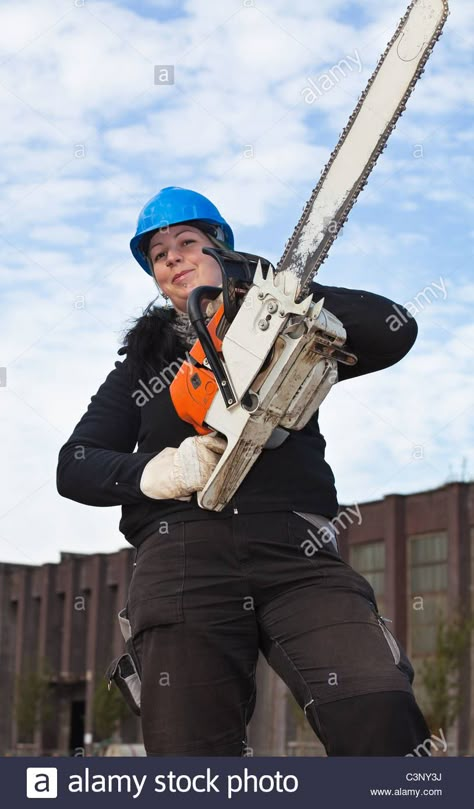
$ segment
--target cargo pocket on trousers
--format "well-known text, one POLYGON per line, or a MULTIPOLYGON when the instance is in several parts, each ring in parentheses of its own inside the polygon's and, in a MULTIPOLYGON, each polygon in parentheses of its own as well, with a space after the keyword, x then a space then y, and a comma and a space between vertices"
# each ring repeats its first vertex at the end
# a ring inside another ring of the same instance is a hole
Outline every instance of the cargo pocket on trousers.
POLYGON ((121 654, 110 663, 105 674, 108 684, 108 690, 110 691, 113 681, 119 690, 129 708, 137 715, 141 716, 141 665, 131 635, 131 627, 128 617, 128 605, 118 613, 121 632, 125 642, 126 652, 121 654))
POLYGON ((407 656, 402 647, 388 628, 384 619, 375 609, 375 614, 380 628, 387 644, 391 652, 394 662, 398 669, 404 673, 408 678, 411 685, 414 679, 414 670, 407 656))
POLYGON ((106 672, 106 676, 109 692, 113 681, 115 683, 129 708, 137 715, 141 716, 141 682, 139 661, 134 651, 131 639, 125 643, 128 652, 121 655, 111 662, 106 672))
POLYGON ((156 533, 149 537, 139 546, 134 570, 129 588, 128 599, 128 614, 133 636, 146 629, 157 625, 183 622, 183 596, 185 567, 184 522, 168 525, 168 533, 156 533))

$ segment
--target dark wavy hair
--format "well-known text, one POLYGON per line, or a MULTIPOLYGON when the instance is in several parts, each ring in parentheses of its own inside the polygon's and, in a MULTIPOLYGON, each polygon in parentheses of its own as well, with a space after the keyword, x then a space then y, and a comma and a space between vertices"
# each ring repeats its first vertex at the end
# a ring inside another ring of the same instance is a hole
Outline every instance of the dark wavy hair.
POLYGON ((181 342, 171 324, 176 314, 173 307, 162 307, 152 301, 146 308, 141 316, 135 320, 123 337, 123 344, 118 353, 122 355, 127 355, 127 365, 131 376, 132 384, 136 385, 140 378, 148 379, 152 376, 157 374, 180 355, 184 357, 187 349, 185 345, 181 342))

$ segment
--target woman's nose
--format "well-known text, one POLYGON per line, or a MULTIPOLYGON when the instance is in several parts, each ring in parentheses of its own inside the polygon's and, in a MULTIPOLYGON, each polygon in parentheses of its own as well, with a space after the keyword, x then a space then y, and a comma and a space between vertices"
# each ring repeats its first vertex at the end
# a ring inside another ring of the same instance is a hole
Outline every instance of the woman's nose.
POLYGON ((179 252, 178 248, 169 248, 168 251, 166 261, 166 265, 168 266, 175 262, 175 261, 179 261, 181 260, 181 256, 179 252))

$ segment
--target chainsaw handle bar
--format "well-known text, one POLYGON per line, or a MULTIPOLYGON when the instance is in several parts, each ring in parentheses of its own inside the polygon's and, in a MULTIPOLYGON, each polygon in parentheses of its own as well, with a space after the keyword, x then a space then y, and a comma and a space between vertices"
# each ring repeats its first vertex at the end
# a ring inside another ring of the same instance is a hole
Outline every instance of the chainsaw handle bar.
POLYGON ((227 408, 237 403, 237 398, 223 364, 215 347, 211 336, 207 328, 205 321, 205 316, 202 312, 201 303, 204 298, 214 300, 221 294, 222 288, 205 285, 194 288, 188 298, 187 308, 190 321, 194 327, 197 335, 224 400, 227 408))

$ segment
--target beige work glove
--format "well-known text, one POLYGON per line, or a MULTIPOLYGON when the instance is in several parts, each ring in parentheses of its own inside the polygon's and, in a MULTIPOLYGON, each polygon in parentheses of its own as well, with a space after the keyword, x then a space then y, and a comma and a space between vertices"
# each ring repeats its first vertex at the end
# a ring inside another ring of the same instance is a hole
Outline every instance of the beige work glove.
POLYGON ((168 447, 163 450, 148 462, 143 471, 140 482, 140 489, 146 496, 156 499, 174 499, 190 501, 192 493, 202 490, 207 482, 226 447, 227 441, 213 433, 186 438, 178 448, 168 447))

